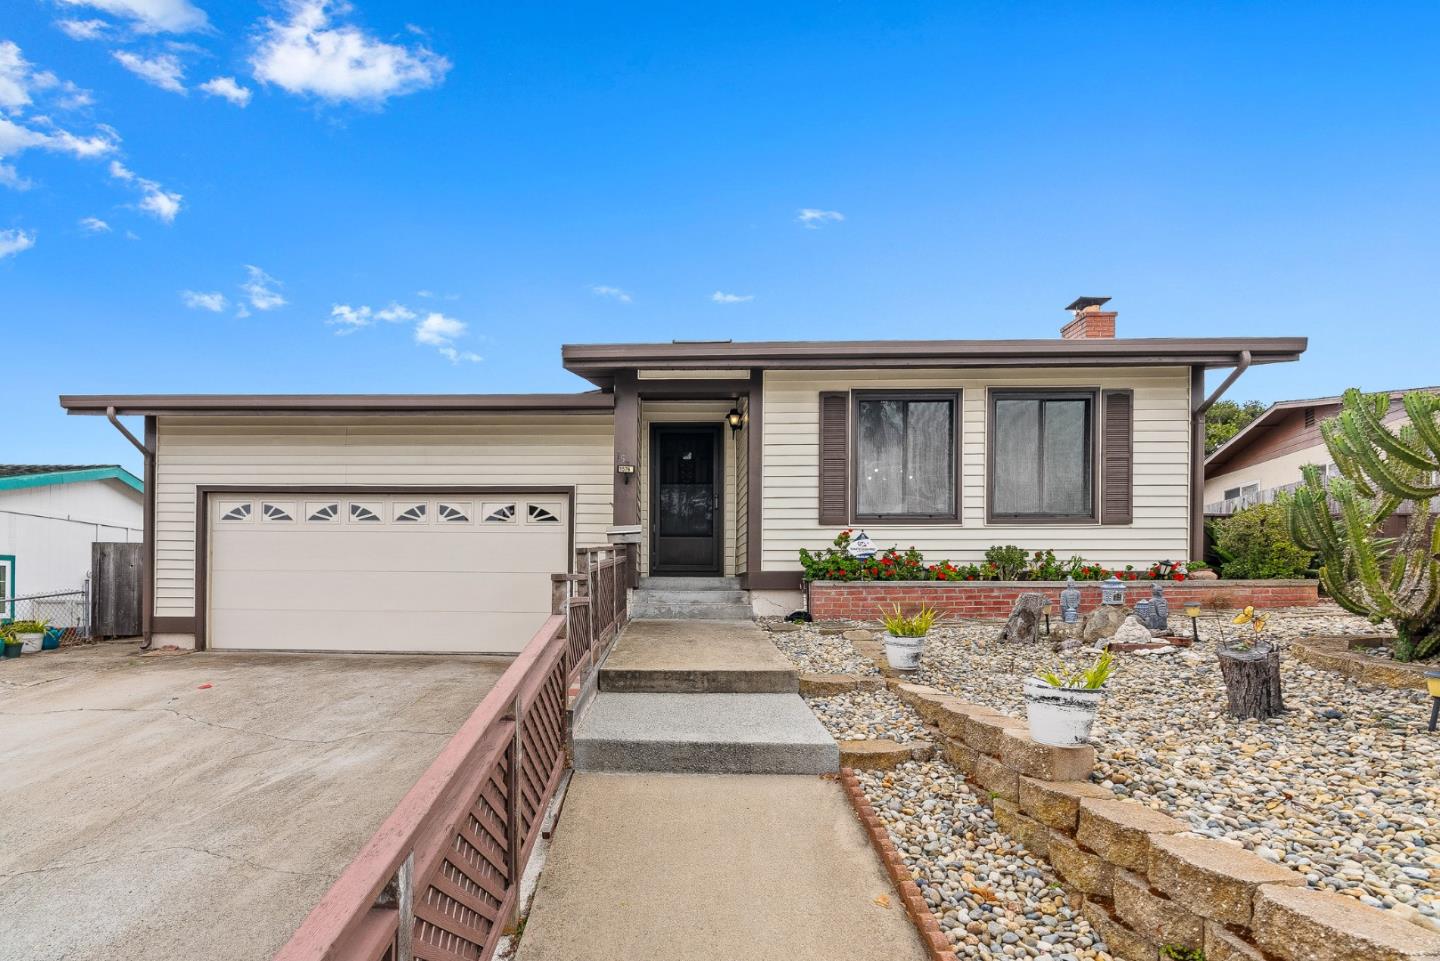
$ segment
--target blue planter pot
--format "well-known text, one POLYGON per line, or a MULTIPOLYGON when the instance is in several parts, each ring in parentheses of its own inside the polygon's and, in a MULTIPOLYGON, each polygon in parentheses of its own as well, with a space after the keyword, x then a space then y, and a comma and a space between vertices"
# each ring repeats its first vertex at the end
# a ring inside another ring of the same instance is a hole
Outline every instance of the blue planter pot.
POLYGON ((21 655, 22 647, 20 644, 5 644, 3 647, 3 658, 8 659, 17 658, 21 655))
POLYGON ((42 650, 55 650, 59 648, 60 644, 60 640, 63 633, 61 630, 53 628, 47 628, 42 643, 42 650))

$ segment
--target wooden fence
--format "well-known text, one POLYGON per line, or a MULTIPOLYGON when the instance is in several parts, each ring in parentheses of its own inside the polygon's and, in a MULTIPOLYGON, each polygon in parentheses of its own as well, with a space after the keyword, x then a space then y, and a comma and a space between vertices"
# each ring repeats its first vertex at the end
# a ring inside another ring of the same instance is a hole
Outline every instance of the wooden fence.
POLYGON ((522 875, 552 796, 570 763, 568 690, 591 671, 600 651, 628 619, 625 590, 634 574, 634 549, 622 547, 582 551, 577 575, 559 575, 556 609, 392 813, 328 891, 275 959, 284 961, 489 961, 516 911, 522 875))
POLYGON ((90 588, 90 635, 97 637, 127 637, 139 635, 142 631, 142 579, 143 547, 142 543, 96 542, 92 544, 90 588))

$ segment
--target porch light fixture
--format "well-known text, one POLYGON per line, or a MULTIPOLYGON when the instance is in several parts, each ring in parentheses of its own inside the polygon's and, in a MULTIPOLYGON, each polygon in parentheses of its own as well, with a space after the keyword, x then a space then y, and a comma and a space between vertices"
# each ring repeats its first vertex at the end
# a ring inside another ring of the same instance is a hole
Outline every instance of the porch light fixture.
POLYGON ((729 412, 725 415, 725 419, 732 432, 737 432, 742 429, 744 422, 744 417, 737 407, 732 407, 729 412))

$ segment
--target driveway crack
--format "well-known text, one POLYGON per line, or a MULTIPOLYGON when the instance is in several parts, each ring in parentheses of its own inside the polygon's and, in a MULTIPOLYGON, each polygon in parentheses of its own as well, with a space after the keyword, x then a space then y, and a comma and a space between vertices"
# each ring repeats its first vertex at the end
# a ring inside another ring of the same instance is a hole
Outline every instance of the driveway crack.
POLYGON ((79 708, 53 709, 30 712, 0 711, 0 716, 27 717, 57 714, 96 712, 101 713, 167 713, 212 728, 293 743, 324 745, 365 737, 386 734, 401 735, 450 737, 454 731, 431 731, 404 729, 380 729, 363 731, 328 739, 317 739, 293 737, 210 721, 176 709, 166 707, 146 708, 108 708, 83 707, 79 708))

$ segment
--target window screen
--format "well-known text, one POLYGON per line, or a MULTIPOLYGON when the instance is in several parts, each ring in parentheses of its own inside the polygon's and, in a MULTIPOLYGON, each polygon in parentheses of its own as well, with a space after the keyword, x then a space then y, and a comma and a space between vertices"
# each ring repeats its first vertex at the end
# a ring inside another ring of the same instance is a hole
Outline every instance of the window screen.
POLYGON ((994 399, 992 449, 992 517, 1093 517, 1092 397, 1088 395, 1001 395, 994 399))
POLYGON ((856 513, 861 517, 909 516, 955 517, 955 396, 880 396, 862 395, 857 398, 854 436, 856 479, 856 513))

